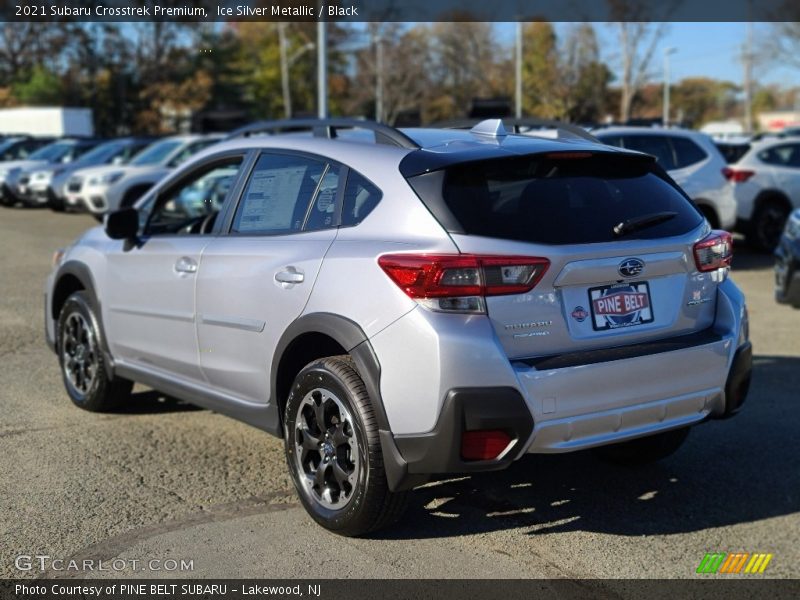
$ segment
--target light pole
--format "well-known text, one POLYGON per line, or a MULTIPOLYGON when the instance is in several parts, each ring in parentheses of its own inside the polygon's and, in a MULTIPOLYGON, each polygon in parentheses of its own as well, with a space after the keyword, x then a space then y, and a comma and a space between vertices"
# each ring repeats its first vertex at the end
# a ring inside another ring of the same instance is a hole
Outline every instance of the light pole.
POLYGON ((663 102, 663 107, 662 126, 666 128, 669 124, 670 116, 670 83, 669 56, 677 52, 677 48, 673 47, 668 47, 663 50, 664 58, 664 79, 663 102))
POLYGON ((515 115, 518 120, 522 117, 522 55, 523 31, 522 22, 517 21, 516 26, 515 63, 515 115))
POLYGON ((375 34, 376 57, 375 102, 375 121, 382 122, 384 118, 384 91, 383 74, 384 54, 382 33, 378 30, 375 34))
POLYGON ((317 97, 318 116, 321 120, 328 116, 327 95, 327 36, 326 21, 319 20, 317 28, 318 70, 317 85, 318 99, 317 97))

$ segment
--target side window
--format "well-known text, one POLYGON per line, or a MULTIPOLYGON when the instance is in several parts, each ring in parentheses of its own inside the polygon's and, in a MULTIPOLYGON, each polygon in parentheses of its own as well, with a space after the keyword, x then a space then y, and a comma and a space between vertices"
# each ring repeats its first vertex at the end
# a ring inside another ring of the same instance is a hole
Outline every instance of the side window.
POLYGON ((333 227, 336 215, 336 207, 337 195, 339 187, 341 167, 330 164, 323 176, 303 229, 307 231, 325 229, 333 227))
POLYGON ((707 158, 707 153, 693 141, 687 138, 675 136, 671 138, 673 148, 675 152, 676 164, 676 168, 683 168, 701 162, 707 158))
MULTIPOLYGON (((322 182, 327 166, 324 162, 300 156, 275 154, 262 154, 254 168, 237 208, 231 232, 248 234, 267 235, 285 234, 300 231, 303 227, 310 204, 322 182)), ((325 182, 329 187, 332 180, 325 182)))
POLYGON ((176 234, 206 234, 211 232, 217 216, 242 164, 242 157, 235 157, 221 162, 217 161, 210 165, 206 165, 188 175, 159 194, 146 225, 145 234, 153 235, 176 234))
POLYGON ((632 135, 623 137, 624 146, 626 148, 650 154, 655 156, 659 165, 666 170, 676 169, 676 166, 672 150, 668 140, 665 136, 647 135, 632 135))
POLYGON ((778 166, 796 166, 800 165, 800 156, 798 152, 798 146, 794 144, 783 144, 785 145, 774 146, 758 153, 758 157, 762 162, 778 166))
POLYGON ((344 195, 341 222, 341 226, 349 226, 358 224, 373 210, 380 200, 382 196, 381 191, 360 174, 351 170, 348 176, 344 195))

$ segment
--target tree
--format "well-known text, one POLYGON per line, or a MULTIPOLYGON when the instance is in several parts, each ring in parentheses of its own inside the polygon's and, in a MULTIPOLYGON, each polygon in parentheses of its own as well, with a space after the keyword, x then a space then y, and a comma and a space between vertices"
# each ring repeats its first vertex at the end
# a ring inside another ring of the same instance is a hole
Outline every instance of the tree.
POLYGON ((610 6, 611 14, 621 20, 613 25, 617 28, 619 51, 618 61, 620 68, 620 103, 619 118, 623 123, 631 118, 631 107, 635 96, 650 75, 649 70, 655 49, 667 30, 665 21, 680 0, 669 1, 659 6, 661 13, 655 15, 652 5, 648 5, 645 0, 607 0, 610 6))
POLYGON ((727 118, 731 113, 736 101, 736 93, 740 90, 734 83, 708 78, 696 77, 681 80, 677 85, 673 86, 673 98, 674 104, 683 114, 683 120, 697 128, 708 121, 727 118))
POLYGON ((561 54, 564 58, 560 69, 563 74, 561 80, 564 85, 564 111, 561 117, 571 122, 598 122, 605 113, 607 90, 608 85, 612 78, 611 70, 600 59, 599 47, 594 27, 588 23, 583 23, 574 26, 568 30, 564 48, 561 54))
POLYGON ((542 118, 560 118, 564 112, 564 83, 561 77, 556 32, 549 22, 533 22, 525 25, 523 29, 523 60, 522 69, 523 91, 523 112, 542 118))
POLYGON ((62 95, 61 82, 60 78, 55 74, 40 65, 33 68, 30 78, 26 81, 17 83, 13 87, 13 91, 14 95, 21 104, 39 106, 59 104, 62 95))
POLYGON ((660 23, 656 25, 645 22, 617 22, 618 32, 621 71, 620 86, 621 92, 619 116, 621 123, 629 120, 631 116, 631 108, 634 97, 648 79, 650 63, 659 40, 663 37, 665 30, 665 23, 660 23))
POLYGON ((420 69, 420 65, 429 64, 431 52, 427 27, 419 25, 409 28, 401 23, 370 23, 366 32, 371 43, 355 52, 356 69, 351 88, 350 100, 344 106, 346 112, 358 115, 374 115, 379 120, 393 125, 403 111, 419 109, 427 102, 433 82, 425 69, 420 69), (377 114, 377 97, 379 93, 379 85, 382 96, 381 114, 377 114), (380 51, 382 65, 377 64, 380 51))
MULTIPOLYGON (((755 57, 761 63, 773 63, 784 66, 790 66, 796 68, 800 67, 800 22, 792 21, 778 22, 770 24, 771 29, 768 35, 764 37, 764 41, 755 57)), ((788 12, 782 10, 781 14, 786 14, 787 18, 800 17, 800 9, 795 5, 786 4, 783 8, 788 12)))
POLYGON ((495 58, 503 53, 496 43, 492 24, 481 22, 441 22, 433 25, 430 30, 431 42, 431 60, 429 72, 431 79, 438 83, 432 93, 427 109, 430 119, 444 119, 466 114, 474 97, 494 97, 498 95, 510 95, 511 81, 509 64, 498 63, 495 58))

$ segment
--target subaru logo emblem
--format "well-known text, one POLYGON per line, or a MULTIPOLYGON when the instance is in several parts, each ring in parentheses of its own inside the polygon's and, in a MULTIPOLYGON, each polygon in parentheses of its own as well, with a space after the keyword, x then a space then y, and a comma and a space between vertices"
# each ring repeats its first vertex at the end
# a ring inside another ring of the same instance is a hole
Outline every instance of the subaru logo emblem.
POLYGON ((644 271, 645 262, 637 258, 629 258, 620 263, 617 271, 624 277, 629 278, 638 276, 644 271))

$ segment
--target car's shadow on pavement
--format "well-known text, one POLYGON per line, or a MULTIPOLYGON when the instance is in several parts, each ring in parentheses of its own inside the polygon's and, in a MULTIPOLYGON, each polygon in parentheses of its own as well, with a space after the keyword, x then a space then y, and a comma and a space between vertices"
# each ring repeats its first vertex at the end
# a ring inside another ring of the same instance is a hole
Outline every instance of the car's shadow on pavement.
POLYGON ((113 411, 116 414, 134 415, 141 414, 155 414, 204 410, 194 405, 166 395, 160 392, 151 390, 146 391, 134 392, 131 396, 131 400, 113 411))
POLYGON ((732 263, 732 268, 735 276, 735 271, 751 271, 769 269, 773 268, 775 259, 772 253, 758 251, 748 246, 744 240, 736 240, 734 248, 734 255, 732 263))
POLYGON ((375 537, 405 539, 456 536, 515 528, 531 535, 543 532, 583 531, 633 536, 684 533, 800 512, 800 358, 778 357, 756 357, 751 393, 740 415, 726 421, 713 421, 696 427, 683 447, 675 455, 656 464, 638 468, 615 467, 599 460, 591 451, 570 454, 526 456, 505 471, 437 482, 413 491, 410 509, 399 524, 375 537))

